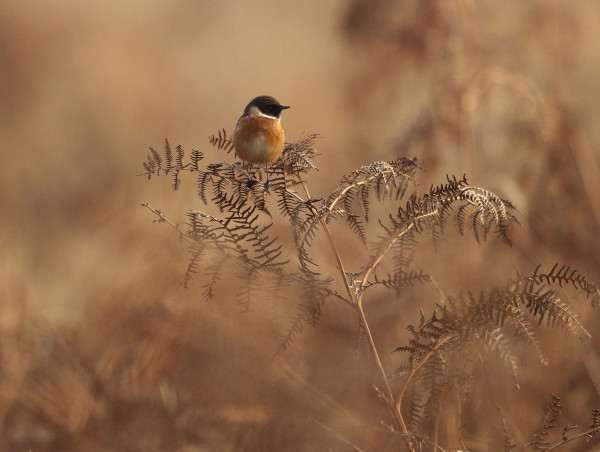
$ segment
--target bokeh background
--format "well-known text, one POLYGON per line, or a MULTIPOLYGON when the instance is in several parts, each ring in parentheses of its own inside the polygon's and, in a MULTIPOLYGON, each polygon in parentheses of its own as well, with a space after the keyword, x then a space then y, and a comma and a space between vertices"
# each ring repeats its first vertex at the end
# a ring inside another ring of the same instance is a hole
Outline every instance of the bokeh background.
MULTIPOLYGON (((593 0, 481 1, 256 1, 61 1, 5 0, 0 3, 0 203, 3 219, 0 223, 0 451, 120 451, 353 450, 340 436, 367 450, 385 450, 391 442, 382 423, 390 420, 371 385, 379 383, 366 349, 355 352, 356 318, 343 306, 328 303, 320 327, 307 329, 288 353, 273 359, 276 344, 262 312, 243 314, 228 295, 207 304, 198 288, 185 291, 180 286, 187 263, 185 251, 176 234, 139 205, 146 201, 176 222, 184 222, 186 210, 202 208, 191 179, 174 193, 167 178, 149 181, 139 176, 148 146, 160 149, 165 141, 204 151, 209 162, 234 159, 210 148, 207 137, 222 127, 231 132, 246 103, 257 94, 271 94, 292 108, 283 113, 287 140, 297 140, 303 131, 320 133, 318 171, 309 181, 315 198, 330 192, 344 173, 373 161, 416 156, 423 162, 422 188, 444 181, 446 173, 462 176, 511 200, 522 211, 511 249, 492 242, 479 246, 451 231, 437 255, 424 242, 420 261, 449 293, 470 287, 474 292, 502 284, 518 270, 529 272, 539 263, 568 262, 597 282, 600 275, 600 108, 600 5, 593 0)), ((501 450, 500 405, 515 438, 521 445, 541 424, 551 393, 564 397, 565 423, 588 425, 590 409, 600 407, 599 315, 573 297, 594 340, 581 344, 560 330, 540 330, 540 339, 552 361, 547 368, 524 350, 520 391, 499 363, 483 366, 466 421, 470 450, 501 450)), ((406 338, 406 324, 417 322, 419 309, 433 310, 436 293, 420 292, 399 302, 383 293, 366 309, 389 372, 402 362, 400 355, 388 354, 406 338)), ((338 232, 345 261, 354 262, 352 236, 338 232)), ((333 259, 324 251, 322 265, 335 270, 333 259)))

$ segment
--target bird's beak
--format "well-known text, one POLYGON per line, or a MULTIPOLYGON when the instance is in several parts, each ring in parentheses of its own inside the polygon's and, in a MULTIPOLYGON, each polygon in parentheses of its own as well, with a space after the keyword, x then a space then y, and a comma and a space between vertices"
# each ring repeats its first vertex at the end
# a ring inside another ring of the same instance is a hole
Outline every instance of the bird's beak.
POLYGON ((291 107, 289 106, 281 106, 282 111, 284 109, 288 109, 291 107))

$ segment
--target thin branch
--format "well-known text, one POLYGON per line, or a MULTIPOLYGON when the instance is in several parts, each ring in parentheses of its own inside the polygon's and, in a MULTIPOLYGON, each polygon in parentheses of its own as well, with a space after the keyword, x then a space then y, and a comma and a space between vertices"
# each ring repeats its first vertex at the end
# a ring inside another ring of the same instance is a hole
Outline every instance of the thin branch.
POLYGON ((179 226, 170 220, 163 214, 161 210, 152 208, 147 201, 146 203, 141 203, 141 206, 148 208, 152 212, 158 217, 158 220, 154 220, 157 222, 166 223, 175 229, 181 238, 189 240, 189 238, 179 227, 179 226))
POLYGON ((310 418, 321 427, 334 435, 339 439, 345 443, 350 446, 355 450, 359 452, 365 452, 365 451, 349 440, 344 437, 340 434, 325 424, 321 422, 314 418, 310 418))
MULTIPOLYGON (((407 233, 414 227, 417 222, 429 216, 437 215, 439 209, 436 209, 431 212, 421 215, 417 217, 401 232, 395 235, 394 237, 378 255, 371 263, 367 269, 363 278, 363 284, 367 282, 371 274, 383 259, 387 253, 397 241, 407 233)), ((357 303, 362 305, 362 297, 364 292, 361 292, 358 297, 357 303)))
POLYGON ((355 302, 335 292, 331 292, 330 295, 335 297, 346 303, 350 306, 353 307, 355 307, 355 302))
POLYGON ((438 349, 444 344, 450 340, 455 338, 454 334, 445 337, 436 344, 423 358, 417 365, 412 368, 410 373, 401 391, 395 404, 397 411, 401 413, 401 407, 403 398, 406 390, 410 382, 414 376, 418 371, 427 361, 433 354, 438 349))
MULTIPOLYGON (((349 297, 352 301, 351 305, 356 304, 355 296, 352 290, 348 281, 342 260, 325 220, 325 218, 320 218, 320 222, 325 232, 336 259, 344 285, 349 297)), ((302 186, 309 200, 310 198, 310 194, 306 185, 302 180, 301 186, 302 186)), ((319 214, 315 207, 311 205, 309 205, 313 214, 317 217, 319 217, 319 214)))
MULTIPOLYGON (((386 402, 392 414, 397 425, 403 433, 408 433, 406 425, 400 413, 394 404, 394 399, 388 379, 382 364, 366 318, 362 304, 357 303, 357 309, 359 313, 361 322, 362 322, 365 329, 365 333, 369 342, 370 348, 378 369, 384 382, 386 393, 386 402)), ((410 450, 412 450, 412 444, 410 450)))
POLYGON ((427 439, 428 438, 425 438, 422 440, 443 452, 447 452, 446 450, 439 445, 432 441, 427 439))
MULTIPOLYGON (((403 236, 410 230, 414 227, 415 223, 412 222, 400 233, 392 240, 388 243, 386 247, 373 261, 366 270, 362 285, 368 281, 370 275, 383 259, 391 247, 403 236)), ((358 303, 362 305, 362 298, 363 292, 361 292, 358 298, 358 303)))
POLYGON ((354 305, 357 304, 353 293, 347 278, 347 274, 344 268, 341 258, 328 227, 324 218, 320 218, 320 222, 325 232, 331 247, 335 255, 343 282, 347 292, 354 305))
POLYGON ((567 439, 562 440, 546 449, 545 450, 546 452, 548 451, 557 449, 563 445, 580 438, 585 436, 592 435, 599 432, 600 431, 600 427, 596 427, 577 435, 567 439))
MULTIPOLYGON (((361 296, 356 300, 347 278, 343 263, 332 236, 326 223, 325 218, 321 218, 320 220, 335 256, 338 264, 338 268, 348 294, 353 302, 353 306, 357 309, 368 339, 371 351, 377 367, 383 379, 387 394, 386 401, 397 426, 403 433, 409 433, 400 412, 396 408, 392 391, 386 374, 382 364, 365 315, 364 311, 360 302, 361 296)), ((407 449, 411 452, 415 451, 412 441, 407 440, 407 449)), ((301 184, 310 200, 310 195, 308 190, 304 183, 301 184)), ((311 210, 314 215, 318 215, 317 210, 311 205, 311 210)))

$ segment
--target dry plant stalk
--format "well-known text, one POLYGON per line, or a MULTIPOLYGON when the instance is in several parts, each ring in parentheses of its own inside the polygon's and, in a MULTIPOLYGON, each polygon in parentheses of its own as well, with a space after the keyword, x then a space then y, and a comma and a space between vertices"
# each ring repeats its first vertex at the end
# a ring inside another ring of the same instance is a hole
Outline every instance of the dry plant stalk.
MULTIPOLYGON (((420 237, 431 235, 434 246, 452 221, 461 235, 470 232, 478 242, 486 240, 492 231, 503 243, 510 244, 509 225, 517 222, 514 205, 483 188, 470 185, 466 178, 447 177, 445 182, 421 194, 416 193, 416 175, 420 167, 415 159, 402 158, 372 163, 343 176, 337 188, 326 197, 312 198, 304 176, 314 169, 316 135, 305 135, 296 142, 287 144, 281 159, 265 169, 246 163, 213 163, 200 167, 204 153, 193 150, 188 159, 180 145, 173 151, 167 140, 162 154, 152 149, 144 166, 147 178, 163 174, 171 177, 174 190, 181 186, 181 174, 192 173, 196 178, 199 198, 206 204, 216 206, 220 215, 191 210, 184 230, 148 204, 143 205, 157 215, 158 221, 167 222, 175 228, 188 245, 190 259, 183 283, 187 287, 195 277, 201 276, 204 296, 209 300, 216 296, 222 274, 237 275, 238 301, 245 311, 266 296, 277 303, 289 293, 297 294, 297 308, 279 345, 279 351, 288 349, 306 324, 317 325, 321 319, 323 306, 328 298, 342 302, 353 311, 358 321, 358 337, 367 339, 374 364, 381 378, 379 394, 388 409, 397 441, 411 452, 429 447, 443 451, 438 433, 443 404, 449 403, 444 394, 456 390, 459 407, 467 398, 472 380, 465 356, 496 353, 504 363, 518 386, 516 344, 524 340, 533 346, 544 365, 547 361, 535 332, 535 322, 550 327, 561 326, 581 340, 589 336, 573 308, 559 293, 567 286, 584 294, 594 307, 600 303, 600 289, 571 267, 556 265, 546 272, 539 266, 529 275, 518 274, 503 287, 477 295, 467 291, 454 297, 436 288, 443 296, 430 316, 422 312, 418 325, 407 325, 412 339, 395 350, 408 353, 408 361, 390 374, 386 371, 364 310, 365 294, 377 286, 397 291, 416 284, 435 284, 433 277, 413 265, 420 237), (370 257, 364 262, 343 262, 329 225, 338 220, 345 221, 358 240, 368 247, 370 257), (283 258, 285 242, 271 232, 274 222, 272 203, 291 228, 297 263, 283 258), (337 268, 337 274, 321 275, 313 244, 319 231, 325 235, 337 268), (378 227, 369 229, 371 204, 386 202, 398 210, 386 218, 377 218, 378 227), (265 170, 269 172, 269 190, 261 181, 266 178, 265 170), (250 173, 260 182, 250 183, 250 173), (400 382, 399 390, 392 389, 395 382, 400 382)), ((554 417, 544 422, 544 430, 527 445, 535 450, 556 449, 547 440, 546 425, 556 421, 554 417)), ((232 151, 232 142, 224 130, 210 137, 210 143, 219 150, 232 151)), ((514 442, 503 419, 504 450, 512 450, 514 442)), ((596 411, 592 427, 578 437, 590 437, 598 432, 598 416, 596 411)), ((565 429, 563 442, 569 441, 565 429)))

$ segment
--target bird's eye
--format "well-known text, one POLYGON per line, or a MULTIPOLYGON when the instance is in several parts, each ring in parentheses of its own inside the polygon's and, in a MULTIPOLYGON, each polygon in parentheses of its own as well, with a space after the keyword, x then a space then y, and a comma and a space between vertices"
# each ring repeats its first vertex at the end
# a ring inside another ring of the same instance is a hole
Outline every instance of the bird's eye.
POLYGON ((277 105, 270 105, 264 108, 269 115, 277 116, 278 115, 280 111, 277 105))

